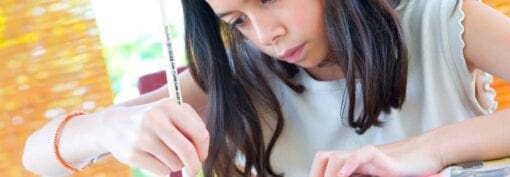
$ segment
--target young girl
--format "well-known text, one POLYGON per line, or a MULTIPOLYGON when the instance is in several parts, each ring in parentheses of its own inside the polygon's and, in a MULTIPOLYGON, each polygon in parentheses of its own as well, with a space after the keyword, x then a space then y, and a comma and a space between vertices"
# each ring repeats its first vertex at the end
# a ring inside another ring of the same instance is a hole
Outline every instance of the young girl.
POLYGON ((510 111, 493 112, 496 107, 494 92, 490 87, 491 73, 510 81, 510 19, 475 0, 183 0, 186 25, 186 43, 191 72, 186 72, 180 76, 184 99, 188 103, 181 106, 168 99, 165 87, 130 101, 93 114, 67 117, 72 119, 63 125, 62 119, 54 120, 33 134, 27 141, 23 162, 33 172, 50 176, 69 174, 68 169, 79 169, 102 154, 110 154, 121 162, 146 169, 160 175, 165 175, 184 167, 193 175, 203 168, 205 176, 255 176, 320 177, 362 175, 387 176, 418 176, 434 174, 450 164, 510 156, 510 133, 505 130, 510 121, 510 111), (54 134, 61 135, 58 141, 51 141, 54 134), (55 143, 59 151, 51 150, 55 143), (63 129, 55 131, 57 126, 63 129))

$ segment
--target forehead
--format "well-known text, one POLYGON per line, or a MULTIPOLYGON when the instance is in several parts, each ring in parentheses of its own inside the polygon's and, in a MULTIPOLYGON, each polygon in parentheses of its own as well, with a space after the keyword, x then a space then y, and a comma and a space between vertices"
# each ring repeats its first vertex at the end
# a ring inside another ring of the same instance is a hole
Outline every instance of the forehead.
POLYGON ((248 3, 253 0, 205 0, 211 7, 215 12, 220 12, 228 11, 237 10, 243 7, 243 5, 248 4, 248 3))

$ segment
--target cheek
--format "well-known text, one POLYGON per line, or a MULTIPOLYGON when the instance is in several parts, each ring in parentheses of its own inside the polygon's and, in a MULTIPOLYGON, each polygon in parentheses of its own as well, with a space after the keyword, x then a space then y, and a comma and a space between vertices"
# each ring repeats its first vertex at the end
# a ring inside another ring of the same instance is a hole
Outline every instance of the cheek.
POLYGON ((324 6, 322 2, 318 0, 316 1, 310 1, 306 0, 306 2, 302 2, 303 4, 299 6, 295 7, 300 9, 296 11, 294 11, 294 17, 297 22, 301 23, 307 27, 310 28, 316 28, 324 26, 324 6))
POLYGON ((267 46, 260 43, 258 41, 255 35, 251 35, 250 33, 244 33, 243 31, 243 35, 247 40, 248 38, 249 43, 251 43, 254 47, 267 55, 274 57, 277 57, 277 55, 272 46, 267 46))
POLYGON ((266 46, 262 47, 259 45, 256 46, 257 48, 258 49, 265 54, 270 56, 273 57, 277 57, 273 49, 271 48, 273 47, 268 47, 266 46))

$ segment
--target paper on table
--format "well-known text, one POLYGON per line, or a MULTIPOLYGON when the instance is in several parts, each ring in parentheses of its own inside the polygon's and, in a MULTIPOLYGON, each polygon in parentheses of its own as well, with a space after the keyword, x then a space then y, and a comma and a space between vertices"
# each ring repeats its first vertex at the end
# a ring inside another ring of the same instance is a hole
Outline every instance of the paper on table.
POLYGON ((481 162, 476 162, 457 165, 449 167, 445 169, 441 172, 441 177, 510 177, 510 157, 496 160, 481 162))

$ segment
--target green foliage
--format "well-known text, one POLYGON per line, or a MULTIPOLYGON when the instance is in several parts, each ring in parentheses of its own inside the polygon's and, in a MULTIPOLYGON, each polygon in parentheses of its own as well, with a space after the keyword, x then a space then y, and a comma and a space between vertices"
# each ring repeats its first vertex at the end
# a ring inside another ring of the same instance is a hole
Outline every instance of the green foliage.
MULTIPOLYGON (((105 56, 114 94, 116 95, 124 88, 123 83, 128 82, 132 84, 136 84, 136 78, 129 77, 134 73, 130 68, 137 68, 136 64, 140 62, 148 62, 155 61, 159 59, 163 58, 161 45, 160 40, 156 38, 157 34, 150 34, 148 35, 139 37, 139 38, 133 41, 124 43, 117 45, 107 46, 103 46, 103 52, 105 56)), ((171 24, 168 28, 171 40, 174 41, 177 39, 178 35, 176 28, 176 26, 171 24)))

